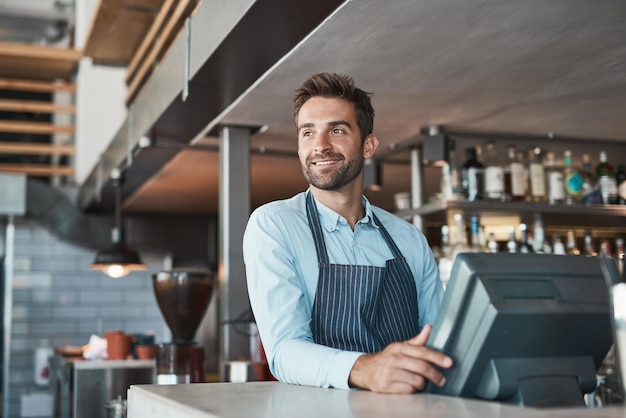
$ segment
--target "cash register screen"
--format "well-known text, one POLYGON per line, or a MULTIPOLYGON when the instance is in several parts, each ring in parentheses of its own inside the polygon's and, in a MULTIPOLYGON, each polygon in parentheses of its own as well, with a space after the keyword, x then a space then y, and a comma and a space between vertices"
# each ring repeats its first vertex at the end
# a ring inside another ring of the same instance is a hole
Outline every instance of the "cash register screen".
POLYGON ((584 393, 592 392, 596 386, 596 372, 612 344, 612 335, 607 287, 597 258, 593 257, 540 254, 492 254, 467 253, 457 255, 439 315, 426 345, 450 355, 456 364, 450 369, 445 371, 446 385, 440 389, 430 385, 428 390, 441 394, 498 401, 528 406, 584 406, 584 393))

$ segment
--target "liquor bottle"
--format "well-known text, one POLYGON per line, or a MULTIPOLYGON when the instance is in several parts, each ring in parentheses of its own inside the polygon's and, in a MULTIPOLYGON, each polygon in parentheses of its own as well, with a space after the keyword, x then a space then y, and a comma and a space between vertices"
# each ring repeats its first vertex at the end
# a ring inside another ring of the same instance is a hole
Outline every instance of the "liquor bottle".
POLYGON ((617 172, 616 177, 618 204, 622 205, 626 205, 626 170, 624 164, 619 164, 617 172))
POLYGON ((510 227, 509 230, 509 238, 507 242, 507 251, 510 253, 514 253, 518 252, 518 246, 515 235, 515 227, 510 227))
POLYGON ((566 193, 566 197, 565 202, 568 204, 572 204, 580 201, 582 196, 582 189, 584 182, 583 178, 573 165, 571 151, 569 150, 565 150, 564 155, 564 186, 566 193))
POLYGON ((526 224, 522 222, 519 226, 520 232, 520 242, 518 248, 518 252, 525 253, 530 253, 534 251, 528 240, 528 228, 526 224))
POLYGON ((618 270, 623 278, 625 274, 624 268, 625 258, 625 243, 623 238, 617 238, 615 241, 615 245, 616 249, 615 256, 617 264, 618 270))
POLYGON ((529 164, 528 169, 529 175, 530 195, 532 202, 545 202, 546 198, 545 175, 542 159, 542 151, 540 147, 532 147, 528 149, 529 159, 529 164))
POLYGON ((466 231, 466 227, 463 215, 459 213, 455 213, 453 217, 454 222, 455 234, 455 240, 451 246, 450 255, 450 259, 453 264, 457 255, 461 253, 472 252, 471 248, 467 242, 466 231))
POLYGON ((595 256, 598 254, 597 253, 594 247, 593 238, 590 231, 586 231, 584 236, 584 240, 583 255, 590 256, 595 256))
POLYGON ((617 188, 614 168, 607 162, 607 156, 605 151, 601 151, 599 155, 600 161, 596 168, 596 173, 600 187, 602 200, 602 204, 617 204, 617 188))
POLYGON ((599 253, 600 253, 607 255, 605 256, 612 257, 612 253, 611 246, 609 239, 605 238, 601 241, 599 253))
POLYGON ((585 153, 582 156, 582 167, 580 171, 580 174, 583 180, 581 191, 581 201, 583 204, 588 206, 602 203, 600 189, 595 172, 594 172, 589 154, 585 153))
POLYGON ((447 285, 450 278, 453 262, 451 255, 451 251, 449 231, 449 225, 443 225, 441 229, 441 248, 438 261, 438 267, 439 271, 440 279, 445 290, 447 285))
POLYGON ((556 165, 555 156, 553 152, 548 152, 546 156, 546 165, 544 169, 547 181, 548 191, 548 202, 551 204, 562 204, 565 200, 565 192, 563 172, 556 165))
POLYGON ((535 252, 540 253, 546 252, 547 243, 545 239, 545 230, 542 215, 539 213, 535 213, 534 216, 533 227, 534 233, 533 248, 535 252))
POLYGON ((460 201, 465 200, 465 197, 463 187, 463 165, 456 150, 456 146, 455 141, 450 140, 449 160, 447 164, 442 167, 442 182, 441 189, 444 200, 449 201, 460 201))
POLYGON ((485 245, 483 240, 481 237, 481 226, 479 221, 479 217, 477 215, 473 215, 470 219, 470 244, 472 252, 487 252, 488 250, 485 245))
POLYGON ((580 251, 577 247, 574 231, 570 229, 567 232, 566 248, 567 254, 574 255, 580 255, 580 251))
POLYGON ((484 165, 478 160, 476 147, 466 148, 466 161, 463 166, 463 186, 465 197, 468 201, 473 201, 482 200, 484 196, 483 192, 484 182, 484 165))
POLYGON ((497 241, 495 239, 495 235, 493 232, 489 233, 489 238, 487 244, 488 249, 490 253, 495 253, 499 252, 499 245, 497 241))
POLYGON ((563 243, 560 237, 555 235, 553 237, 553 253, 556 254, 561 255, 565 255, 566 253, 565 245, 563 243))
POLYGON ((508 148, 508 162, 505 168, 505 192, 506 200, 515 201, 525 201, 527 196, 527 183, 523 158, 524 154, 522 153, 517 154, 515 145, 510 145, 508 148))
POLYGON ((488 141, 485 155, 483 159, 484 169, 484 192, 486 200, 497 201, 504 201, 505 199, 504 167, 497 155, 494 141, 488 141))

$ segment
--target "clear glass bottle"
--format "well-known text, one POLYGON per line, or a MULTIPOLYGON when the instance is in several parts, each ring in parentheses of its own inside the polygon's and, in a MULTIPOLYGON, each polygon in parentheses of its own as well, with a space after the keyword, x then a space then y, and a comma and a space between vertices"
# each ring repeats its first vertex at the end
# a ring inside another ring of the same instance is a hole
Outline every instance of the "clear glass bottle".
POLYGON ((488 239, 487 246, 490 253, 495 253, 499 252, 499 245, 495 238, 495 233, 491 232, 488 239))
POLYGON ((487 141, 486 151, 483 159, 484 169, 484 192, 486 200, 497 201, 505 201, 505 189, 504 166, 497 154, 495 143, 494 141, 487 141))
POLYGON ((454 263, 454 260, 458 254, 468 252, 472 252, 471 248, 467 241, 466 228, 464 217, 461 213, 456 213, 453 217, 455 233, 455 239, 451 247, 451 253, 450 258, 454 263))
POLYGON ((579 202, 582 196, 582 189, 584 181, 578 170, 574 167, 572 160, 572 155, 570 150, 565 150, 564 155, 564 188, 566 192, 566 198, 565 202, 568 204, 573 204, 579 202))
POLYGON ((440 279, 445 290, 447 285, 450 278, 453 262, 451 257, 451 253, 452 249, 450 243, 450 234, 449 236, 450 229, 448 225, 443 225, 441 228, 441 248, 438 260, 438 267, 439 271, 440 279))
POLYGON ((590 256, 596 256, 597 254, 596 249, 595 251, 594 243, 592 235, 590 231, 585 231, 584 240, 583 255, 590 256))
POLYGON ((618 169, 616 174, 617 196, 618 204, 622 205, 626 205, 626 169, 624 164, 619 164, 618 169))
POLYGON ((505 170, 505 192, 506 200, 513 201, 525 201, 527 196, 527 190, 528 188, 526 179, 524 161, 523 159, 524 153, 517 153, 515 145, 508 145, 508 161, 505 170))
POLYGON ((472 147, 466 149, 466 161, 463 166, 463 187, 466 200, 473 201, 483 200, 484 196, 484 165, 479 161, 476 148, 472 147))
POLYGON ((548 202, 551 204, 562 204, 565 200, 565 192, 563 171, 556 165, 555 155, 553 151, 546 154, 546 164, 544 169, 547 181, 548 191, 548 202))
POLYGON ((588 206, 602 203, 600 188, 594 171, 592 167, 591 159, 589 153, 584 153, 582 156, 582 166, 580 172, 583 182, 581 192, 581 201, 583 204, 588 206))
POLYGON ((442 182, 441 189, 444 200, 449 201, 460 201, 465 200, 465 196, 463 186, 463 165, 461 158, 458 154, 455 141, 450 140, 449 160, 447 164, 442 167, 442 182))
POLYGON ((534 237, 533 244, 533 248, 535 252, 540 253, 546 252, 546 248, 547 243, 545 237, 545 231, 542 214, 537 212, 534 215, 533 223, 534 237))
POLYGON ((531 147, 528 152, 529 156, 529 163, 528 165, 530 197, 533 202, 545 202, 547 197, 546 195, 545 174, 542 159, 542 149, 539 147, 531 147))
POLYGON ((623 278, 625 274, 624 268, 625 258, 625 242, 623 238, 617 238, 615 241, 615 256, 617 264, 618 270, 623 278))
POLYGON ((612 252, 611 245, 609 239, 605 238, 601 240, 600 248, 599 252, 604 254, 610 257, 612 257, 612 252))
POLYGON ((515 227, 509 227, 509 238, 506 245, 507 249, 507 252, 512 253, 514 253, 518 252, 518 244, 516 240, 516 234, 515 227))
POLYGON ((615 176, 615 172, 612 166, 607 159, 606 151, 600 151, 599 158, 600 162, 596 167, 596 173, 600 187, 602 200, 602 204, 617 204, 617 186, 615 176))
POLYGON ((530 253, 535 252, 529 242, 529 237, 528 226, 524 223, 520 223, 519 227, 520 233, 520 240, 518 248, 518 252, 525 253, 530 253))
POLYGON ((567 232, 566 248, 567 254, 574 255, 580 255, 581 253, 577 246, 574 231, 570 229, 567 232))
POLYGON ((487 249, 482 238, 481 227, 478 215, 473 215, 470 219, 470 245, 473 252, 487 252, 487 249))
POLYGON ((560 237, 554 234, 553 239, 553 253, 556 254, 561 255, 565 255, 566 253, 566 249, 560 237))

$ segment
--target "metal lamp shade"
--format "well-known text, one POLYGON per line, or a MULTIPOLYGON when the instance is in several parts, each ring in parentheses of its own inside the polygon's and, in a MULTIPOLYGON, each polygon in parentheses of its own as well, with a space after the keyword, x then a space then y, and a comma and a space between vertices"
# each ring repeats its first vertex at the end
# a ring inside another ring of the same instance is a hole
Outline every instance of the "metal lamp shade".
POLYGON ((145 270, 146 266, 142 262, 138 253, 134 250, 122 243, 115 243, 110 247, 97 253, 93 264, 91 264, 90 269, 101 271, 110 276, 117 278, 125 276, 131 271, 136 271, 145 270))

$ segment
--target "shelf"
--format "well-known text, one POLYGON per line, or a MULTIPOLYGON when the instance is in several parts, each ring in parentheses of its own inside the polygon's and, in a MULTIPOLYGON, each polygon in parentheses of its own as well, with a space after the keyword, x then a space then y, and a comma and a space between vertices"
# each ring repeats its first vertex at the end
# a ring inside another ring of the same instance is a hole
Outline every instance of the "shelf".
POLYGON ((39 80, 53 80, 60 79, 69 80, 74 74, 75 68, 82 55, 81 51, 71 49, 15 43, 0 43, 0 77, 39 80))
POLYGON ((0 142, 0 154, 34 155, 50 155, 75 156, 75 147, 72 145, 59 145, 43 143, 24 143, 0 142))
POLYGON ((18 79, 12 79, 0 78, 0 89, 7 90, 21 91, 40 92, 46 93, 63 92, 74 93, 76 92, 76 88, 75 84, 59 81, 49 82, 51 81, 37 81, 18 79))
POLYGON ((75 127, 67 125, 60 125, 49 123, 40 122, 20 121, 0 120, 0 132, 11 133, 36 134, 41 135, 51 135, 58 133, 75 134, 75 127))
POLYGON ((62 105, 38 101, 18 100, 8 100, 0 99, 0 111, 35 113, 63 113, 72 114, 76 113, 76 109, 75 105, 62 105))
POLYGON ((17 173, 21 173, 30 176, 41 176, 45 177, 60 176, 70 177, 74 175, 74 168, 69 166, 53 166, 38 164, 20 164, 0 163, 0 172, 17 173))
POLYGON ((447 222, 447 213, 462 212, 467 216, 474 214, 507 215, 519 215, 525 222, 532 222, 533 215, 537 213, 542 215, 546 225, 558 226, 563 225, 586 227, 606 227, 626 229, 626 205, 596 205, 592 206, 578 205, 553 205, 541 203, 519 202, 501 202, 479 201, 472 202, 462 201, 436 201, 427 203, 419 208, 412 210, 398 211, 397 215, 405 219, 410 219, 416 215, 421 216, 426 220, 447 222))

